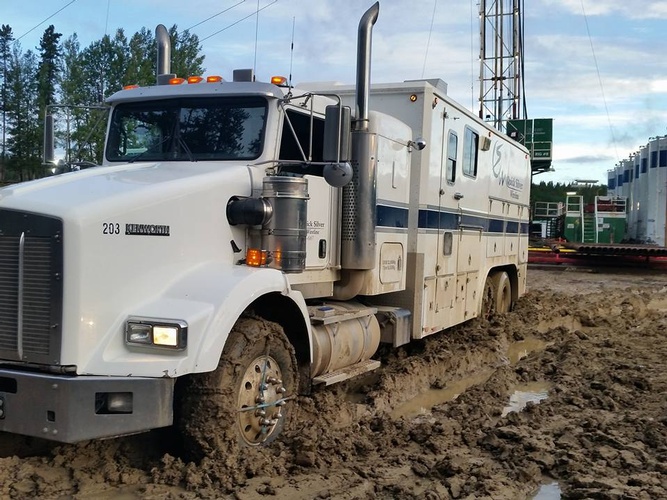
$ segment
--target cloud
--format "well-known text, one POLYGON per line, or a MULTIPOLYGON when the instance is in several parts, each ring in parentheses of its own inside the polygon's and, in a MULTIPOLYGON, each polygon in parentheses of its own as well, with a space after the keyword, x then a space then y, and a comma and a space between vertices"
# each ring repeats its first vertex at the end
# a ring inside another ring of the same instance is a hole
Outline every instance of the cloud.
POLYGON ((582 0, 542 0, 542 4, 546 7, 555 7, 576 15, 583 15, 583 11, 589 16, 607 16, 616 14, 633 19, 667 19, 667 5, 664 0, 635 0, 631 1, 623 0, 590 0, 583 2, 584 8, 582 11, 582 0))
POLYGON ((612 162, 616 160, 610 155, 597 154, 599 155, 588 155, 572 157, 560 160, 560 162, 564 163, 577 164, 588 164, 593 163, 597 164, 601 162, 612 162))

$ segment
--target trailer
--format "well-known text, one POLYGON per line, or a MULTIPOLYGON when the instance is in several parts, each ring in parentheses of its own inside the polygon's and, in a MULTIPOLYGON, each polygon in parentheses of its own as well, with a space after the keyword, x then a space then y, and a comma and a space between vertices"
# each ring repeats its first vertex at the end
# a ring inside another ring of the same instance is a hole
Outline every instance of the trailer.
POLYGON ((231 83, 217 76, 180 78, 170 73, 167 29, 159 25, 157 85, 149 87, 130 86, 107 99, 110 109, 103 165, 0 189, 0 431, 69 442, 117 436, 173 425, 198 438, 201 453, 212 447, 206 429, 226 427, 240 446, 264 446, 279 436, 300 394, 374 370, 381 364, 374 357, 381 342, 400 346, 481 316, 507 312, 525 291, 529 224, 530 159, 527 150, 450 99, 443 81, 425 80, 370 86, 371 33, 380 9, 376 2, 360 20, 356 87, 293 89, 284 78, 258 83, 249 71, 235 71, 231 83), (215 418, 206 419, 202 409, 213 407, 215 418))

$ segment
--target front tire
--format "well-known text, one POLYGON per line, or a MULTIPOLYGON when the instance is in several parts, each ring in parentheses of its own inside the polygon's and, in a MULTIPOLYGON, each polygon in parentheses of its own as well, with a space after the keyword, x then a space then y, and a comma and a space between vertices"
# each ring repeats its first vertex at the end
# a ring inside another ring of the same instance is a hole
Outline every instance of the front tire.
POLYGON ((197 459, 222 453, 228 455, 232 449, 265 446, 276 439, 288 423, 298 390, 298 380, 297 365, 294 351, 280 325, 257 317, 241 317, 230 333, 222 353, 217 369, 209 373, 192 375, 180 394, 178 425, 184 441, 185 453, 189 458, 197 459))

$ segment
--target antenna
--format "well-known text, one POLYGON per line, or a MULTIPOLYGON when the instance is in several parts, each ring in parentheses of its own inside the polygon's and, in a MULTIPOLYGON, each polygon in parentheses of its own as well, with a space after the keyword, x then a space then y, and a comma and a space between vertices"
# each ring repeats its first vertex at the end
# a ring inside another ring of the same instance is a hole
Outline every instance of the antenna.
POLYGON ((255 44, 254 51, 253 74, 256 74, 257 50, 258 46, 258 38, 259 20, 260 4, 260 0, 257 0, 256 21, 255 44))
POLYGON ((291 90, 292 87, 292 75, 293 63, 294 47, 295 25, 295 17, 293 17, 292 36, 291 40, 290 55, 290 64, 288 81, 288 85, 291 90))

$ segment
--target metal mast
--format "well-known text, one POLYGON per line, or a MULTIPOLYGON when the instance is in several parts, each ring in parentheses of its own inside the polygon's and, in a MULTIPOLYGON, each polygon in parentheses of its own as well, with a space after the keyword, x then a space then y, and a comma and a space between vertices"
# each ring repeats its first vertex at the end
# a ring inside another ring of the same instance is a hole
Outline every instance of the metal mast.
POLYGON ((520 118, 521 106, 521 72, 522 66, 520 0, 480 0, 480 76, 479 117, 493 124, 498 130, 505 131, 507 120, 520 118))

